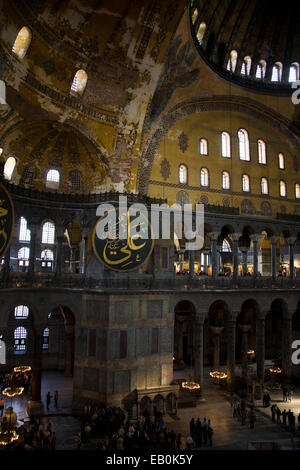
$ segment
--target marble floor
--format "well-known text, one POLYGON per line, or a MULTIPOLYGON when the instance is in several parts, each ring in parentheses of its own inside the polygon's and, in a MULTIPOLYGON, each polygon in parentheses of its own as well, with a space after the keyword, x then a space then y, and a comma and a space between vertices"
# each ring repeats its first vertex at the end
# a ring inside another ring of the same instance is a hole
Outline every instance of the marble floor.
MULTIPOLYGON (((204 385, 203 400, 193 408, 179 408, 176 420, 167 414, 165 420, 168 428, 182 434, 184 443, 189 431, 189 422, 192 417, 201 419, 206 418, 211 420, 214 431, 212 447, 202 447, 201 450, 247 450, 249 441, 273 440, 290 439, 290 434, 279 426, 271 422, 269 409, 264 409, 261 402, 256 402, 256 421, 254 429, 250 429, 248 423, 244 426, 235 418, 233 418, 228 394, 225 389, 213 383, 209 375, 209 368, 204 368, 204 385)), ((52 371, 43 372, 42 381, 42 401, 46 403, 46 395, 49 390, 52 396, 57 389, 59 393, 58 410, 55 409, 53 398, 48 411, 45 408, 44 424, 51 420, 53 429, 57 434, 57 449, 64 449, 69 450, 76 449, 77 436, 80 425, 79 419, 71 415, 72 387, 72 378, 64 377, 63 373, 52 371)), ((13 399, 13 406, 20 421, 27 417, 26 407, 27 403, 27 396, 13 399)), ((300 390, 296 391, 292 403, 287 405, 296 412, 300 412, 300 390)), ((282 394, 277 392, 278 396, 271 394, 271 398, 283 409, 286 404, 282 403, 282 394)), ((187 369, 175 372, 175 378, 189 378, 190 371, 187 369)), ((93 449, 97 442, 91 442, 89 448, 93 449)), ((8 400, 6 406, 10 406, 10 400, 8 400)))

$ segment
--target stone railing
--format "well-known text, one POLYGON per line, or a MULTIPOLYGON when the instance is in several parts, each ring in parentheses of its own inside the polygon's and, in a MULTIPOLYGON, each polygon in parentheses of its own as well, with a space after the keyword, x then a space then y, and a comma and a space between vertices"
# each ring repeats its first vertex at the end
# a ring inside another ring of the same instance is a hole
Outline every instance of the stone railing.
POLYGON ((92 289, 98 290, 115 289, 126 289, 140 290, 149 289, 158 290, 163 289, 172 290, 206 289, 217 290, 246 289, 287 289, 300 288, 300 276, 293 279, 286 277, 278 277, 274 280, 270 277, 261 276, 256 278, 252 277, 239 277, 235 280, 231 277, 218 277, 214 279, 210 276, 196 276, 191 280, 188 275, 178 276, 168 279, 156 279, 151 275, 141 275, 138 277, 126 277, 104 278, 91 277, 80 274, 74 274, 64 273, 59 277, 52 273, 36 273, 34 277, 30 278, 27 273, 15 272, 10 274, 9 278, 0 280, 0 289, 9 288, 41 288, 92 289))

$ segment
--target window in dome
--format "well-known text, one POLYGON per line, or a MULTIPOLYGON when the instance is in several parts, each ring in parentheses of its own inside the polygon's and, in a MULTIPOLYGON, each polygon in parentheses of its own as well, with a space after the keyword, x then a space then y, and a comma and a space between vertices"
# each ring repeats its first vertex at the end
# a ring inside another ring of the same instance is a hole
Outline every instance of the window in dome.
POLYGON ((10 180, 11 180, 12 176, 16 163, 16 159, 13 157, 9 157, 6 161, 5 165, 4 166, 4 175, 5 179, 10 180))
POLYGON ((287 193, 286 188, 286 183, 282 180, 280 180, 279 186, 280 196, 282 197, 286 197, 287 193))
POLYGON ((196 34, 199 44, 201 45, 205 32, 206 28, 206 24, 205 22, 201 22, 198 29, 197 34, 197 36, 196 34))
POLYGON ((268 182, 267 178, 263 177, 262 179, 261 177, 261 193, 264 194, 268 194, 269 190, 268 186, 268 182))
POLYGON ((282 64, 280 62, 276 62, 273 67, 272 70, 272 72, 271 81, 276 82, 281 81, 282 64))
POLYGON ((21 326, 22 327, 17 327, 14 331, 14 352, 17 353, 24 353, 27 351, 26 350, 27 330, 23 327, 21 326))
POLYGON ((54 244, 55 240, 55 227, 53 223, 51 222, 46 222, 43 224, 42 231, 42 243, 45 244, 54 244))
POLYGON ((15 307, 14 311, 14 315, 15 319, 20 319, 18 318, 24 319, 28 318, 29 313, 29 309, 28 306, 24 305, 19 305, 15 307))
POLYGON ((242 75, 247 75, 247 77, 250 73, 251 65, 251 58, 250 56, 246 56, 243 61, 242 63, 241 72, 242 75))
POLYGON ((250 179, 248 175, 247 174, 243 174, 242 177, 242 188, 243 192, 250 192, 250 179))
POLYGON ((230 173, 227 171, 223 171, 222 174, 222 189, 230 189, 230 173))
POLYGON ((41 264, 42 268, 52 268, 54 259, 54 255, 52 250, 46 249, 41 252, 41 264))
POLYGON ((285 169, 285 158, 283 154, 281 153, 278 154, 278 159, 279 169, 285 169))
POLYGON ((196 7, 195 9, 192 16, 192 22, 194 25, 198 17, 198 10, 196 7))
POLYGON ((261 79, 263 79, 265 77, 266 65, 266 61, 264 60, 260 60, 257 65, 256 72, 256 78, 261 79))
POLYGON ((25 56, 29 47, 32 37, 31 30, 27 27, 25 26, 20 29, 13 46, 12 49, 13 53, 20 59, 23 59, 25 56))
POLYGON ((208 187, 209 185, 209 172, 207 168, 201 168, 200 173, 200 185, 204 187, 208 187))
POLYGON ((232 71, 230 72, 235 72, 237 61, 237 59, 238 55, 236 50, 232 50, 230 53, 230 57, 227 63, 227 70, 232 71))
POLYGON ((178 171, 179 183, 182 184, 187 184, 188 179, 187 174, 187 166, 183 164, 182 163, 179 167, 178 171))
POLYGON ((50 332, 48 327, 46 327, 43 332, 43 344, 42 349, 44 350, 48 350, 49 348, 49 340, 50 332))
POLYGON ((299 64, 295 62, 296 63, 291 64, 289 71, 289 77, 288 81, 290 82, 294 82, 299 79, 299 64))
POLYGON ((59 171, 55 169, 52 169, 48 171, 46 177, 46 187, 50 189, 58 189, 60 180, 60 175, 59 171))
POLYGON ((77 170, 72 170, 69 174, 69 180, 73 189, 80 189, 81 185, 81 173, 77 170))
POLYGON ((267 164, 266 149, 266 145, 264 141, 260 139, 258 141, 258 163, 263 164, 267 164))
POLYGON ((298 183, 296 183, 295 186, 295 197, 296 199, 300 199, 300 184, 298 183))
POLYGON ((29 242, 31 238, 31 233, 29 229, 27 229, 27 220, 23 217, 21 217, 20 220, 19 237, 19 241, 24 242, 29 242))
POLYGON ((18 254, 18 265, 21 267, 28 267, 29 265, 29 259, 30 249, 27 247, 23 247, 19 249, 18 254))
POLYGON ((201 138, 199 144, 199 149, 200 155, 208 155, 208 143, 206 139, 205 138, 201 138))
POLYGON ((81 96, 83 93, 85 89, 87 81, 87 74, 84 70, 80 69, 76 73, 73 79, 73 81, 71 86, 71 90, 72 94, 81 96))
POLYGON ((35 177, 36 175, 36 168, 30 164, 25 166, 23 172, 21 180, 22 185, 23 184, 32 185, 35 177))
POLYGON ((250 157, 249 142, 248 132, 244 129, 240 129, 238 132, 239 148, 239 157, 241 160, 250 161, 250 157))
POLYGON ((231 152, 230 137, 229 133, 224 131, 221 135, 221 149, 222 157, 229 158, 231 157, 231 152))

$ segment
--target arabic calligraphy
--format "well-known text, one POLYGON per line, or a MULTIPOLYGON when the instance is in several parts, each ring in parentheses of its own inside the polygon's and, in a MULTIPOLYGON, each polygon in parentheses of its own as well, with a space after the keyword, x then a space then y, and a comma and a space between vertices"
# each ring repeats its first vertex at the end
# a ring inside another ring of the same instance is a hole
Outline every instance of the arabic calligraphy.
POLYGON ((116 232, 118 235, 120 228, 127 230, 127 238, 99 239, 96 235, 96 226, 93 235, 93 245, 94 251, 98 259, 108 268, 118 271, 129 271, 137 268, 147 260, 152 251, 153 245, 153 241, 151 237, 151 228, 148 220, 144 218, 143 222, 139 224, 139 230, 137 234, 133 227, 132 222, 128 213, 120 215, 118 210, 117 212, 116 232))

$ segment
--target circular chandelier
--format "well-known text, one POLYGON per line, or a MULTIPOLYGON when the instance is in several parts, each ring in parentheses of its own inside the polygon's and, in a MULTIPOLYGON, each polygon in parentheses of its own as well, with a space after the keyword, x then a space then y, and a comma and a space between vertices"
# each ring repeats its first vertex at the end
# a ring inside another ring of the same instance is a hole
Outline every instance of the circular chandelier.
POLYGON ((0 434, 0 446, 5 446, 10 444, 14 441, 18 439, 18 436, 15 430, 9 430, 5 431, 1 431, 0 434))
POLYGON ((249 355, 254 355, 255 353, 256 352, 252 349, 249 349, 247 353, 249 355))
POLYGON ((200 388, 200 384, 196 382, 192 381, 184 381, 186 382, 182 382, 182 388, 188 389, 192 391, 193 390, 199 390, 200 388))
POLYGON ((269 371, 272 373, 278 374, 282 373, 282 369, 278 367, 273 367, 269 368, 269 371))
POLYGON ((227 378, 227 374, 225 372, 217 371, 211 371, 210 374, 211 377, 215 379, 223 379, 227 378))
POLYGON ((24 391, 24 387, 17 387, 11 386, 13 387, 9 387, 5 388, 2 392, 2 395, 6 396, 10 398, 12 398, 16 396, 20 396, 23 392, 24 391))
POLYGON ((25 373, 31 370, 31 366, 16 366, 18 367, 14 367, 14 372, 17 373, 25 373))

